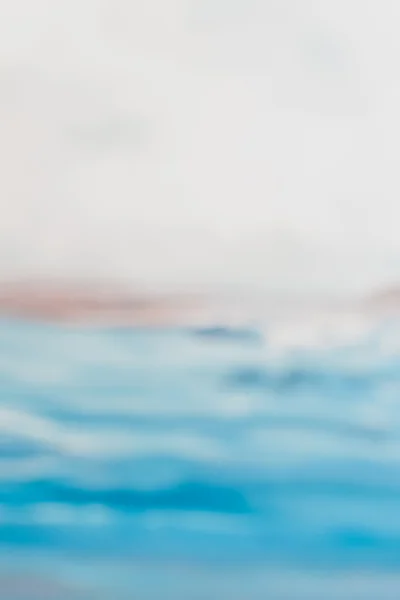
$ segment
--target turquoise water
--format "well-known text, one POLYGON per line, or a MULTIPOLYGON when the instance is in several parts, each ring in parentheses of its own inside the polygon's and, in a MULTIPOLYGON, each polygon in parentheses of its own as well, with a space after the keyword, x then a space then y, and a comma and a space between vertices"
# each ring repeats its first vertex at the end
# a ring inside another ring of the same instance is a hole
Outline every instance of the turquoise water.
POLYGON ((220 329, 205 335, 190 329, 163 331, 108 329, 90 331, 4 320, 0 326, 0 598, 54 598, 145 599, 165 597, 192 599, 232 597, 238 599, 399 598, 400 586, 396 574, 400 567, 400 413, 398 399, 400 364, 395 323, 374 326, 345 344, 276 347, 267 334, 236 335, 220 329))

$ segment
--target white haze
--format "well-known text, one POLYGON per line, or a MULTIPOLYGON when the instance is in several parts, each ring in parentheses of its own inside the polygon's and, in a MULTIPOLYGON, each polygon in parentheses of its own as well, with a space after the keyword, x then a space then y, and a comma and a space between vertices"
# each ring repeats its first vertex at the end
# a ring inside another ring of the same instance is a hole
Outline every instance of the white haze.
POLYGON ((110 276, 155 284, 233 284, 285 290, 358 290, 396 280, 400 271, 400 179, 398 173, 400 126, 400 5, 397 0, 32 0, 0 1, 0 275, 5 276, 110 276))

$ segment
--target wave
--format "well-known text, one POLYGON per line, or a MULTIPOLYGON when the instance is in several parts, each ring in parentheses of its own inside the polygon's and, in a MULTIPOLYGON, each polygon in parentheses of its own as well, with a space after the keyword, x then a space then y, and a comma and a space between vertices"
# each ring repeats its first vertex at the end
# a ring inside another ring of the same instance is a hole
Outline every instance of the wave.
POLYGON ((268 334, 267 323, 256 338, 231 330, 202 332, 186 329, 158 331, 67 328, 8 321, 0 324, 0 548, 44 550, 110 556, 118 552, 155 559, 170 556, 182 560, 190 556, 201 564, 211 555, 217 560, 262 561, 296 564, 311 563, 375 565, 398 564, 400 545, 400 521, 398 515, 400 443, 400 410, 397 402, 400 378, 395 325, 376 323, 367 328, 354 328, 331 344, 300 342, 298 332, 293 334, 297 344, 283 343, 268 334))

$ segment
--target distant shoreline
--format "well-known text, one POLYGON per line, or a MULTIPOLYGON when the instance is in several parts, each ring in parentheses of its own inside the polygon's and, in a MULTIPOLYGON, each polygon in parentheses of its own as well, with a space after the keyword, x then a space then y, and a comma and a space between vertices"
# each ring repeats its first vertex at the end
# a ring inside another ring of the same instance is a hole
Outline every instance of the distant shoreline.
POLYGON ((204 305, 204 301, 199 298, 175 294, 136 292, 121 289, 111 284, 104 285, 80 284, 50 281, 51 282, 12 282, 0 283, 0 315, 4 317, 22 318, 34 321, 56 322, 67 324, 135 326, 168 326, 180 324, 190 316, 194 317, 204 305))
MULTIPOLYGON (((132 289, 114 282, 108 282, 53 280, 25 280, 23 281, 0 281, 0 317, 15 318, 40 322, 89 326, 152 327, 165 327, 211 323, 218 314, 228 321, 232 303, 228 300, 211 294, 190 292, 147 291, 142 288, 132 289)), ((373 316, 383 316, 400 315, 400 289, 392 288, 343 302, 321 302, 311 297, 308 302, 299 302, 296 297, 284 299, 280 302, 268 295, 256 303, 239 301, 233 302, 235 314, 241 313, 241 318, 246 313, 246 318, 257 314, 280 314, 284 316, 314 314, 321 312, 331 316, 346 313, 355 313, 373 316)))

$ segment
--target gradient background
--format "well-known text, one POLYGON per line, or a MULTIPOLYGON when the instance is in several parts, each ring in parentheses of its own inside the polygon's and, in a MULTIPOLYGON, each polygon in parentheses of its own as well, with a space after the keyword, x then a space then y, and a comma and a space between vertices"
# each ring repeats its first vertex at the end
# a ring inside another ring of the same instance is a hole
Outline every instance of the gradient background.
MULTIPOLYGON (((206 333, 189 328, 151 329, 91 328, 0 318, 0 597, 5 600, 137 600, 231 598, 235 600, 396 600, 400 593, 400 494, 399 327, 396 319, 358 309, 333 313, 318 299, 353 298, 399 279, 400 266, 398 149, 400 134, 400 3, 391 0, 0 0, 0 279, 108 279, 149 287, 230 291, 257 295, 257 323, 248 330, 219 329, 206 333), (286 319, 268 313, 264 299, 286 297, 295 309, 286 319), (301 296, 308 297, 308 310, 297 307, 301 296)), ((229 312, 219 306, 218 319, 229 312)))

